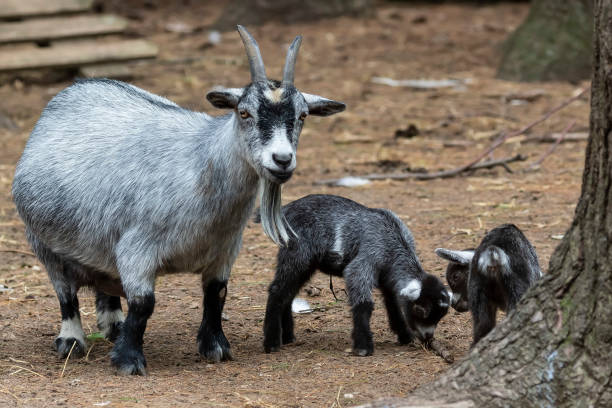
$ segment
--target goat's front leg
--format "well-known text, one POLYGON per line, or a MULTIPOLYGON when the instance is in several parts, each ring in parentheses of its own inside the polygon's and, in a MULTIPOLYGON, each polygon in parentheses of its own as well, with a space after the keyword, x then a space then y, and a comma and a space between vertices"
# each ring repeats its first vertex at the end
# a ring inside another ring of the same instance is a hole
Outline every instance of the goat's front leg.
POLYGON ((372 334, 370 328, 370 319, 374 308, 374 304, 372 298, 372 293, 375 271, 373 267, 365 260, 355 259, 348 264, 344 271, 344 273, 349 300, 352 306, 353 324, 353 354, 360 356, 367 356, 373 354, 374 348, 372 334))
POLYGON ((389 321, 390 327, 397 336, 399 344, 408 344, 413 341, 414 337, 409 328, 401 309, 401 305, 397 296, 392 288, 388 288, 381 284, 381 287, 389 321))
POLYGON ((223 360, 233 360, 233 356, 230 349, 230 345, 222 330, 222 314, 227 292, 227 280, 221 280, 214 278, 203 283, 204 294, 204 298, 203 302, 204 306, 203 319, 197 337, 199 353, 204 357, 211 362, 219 362, 223 360))

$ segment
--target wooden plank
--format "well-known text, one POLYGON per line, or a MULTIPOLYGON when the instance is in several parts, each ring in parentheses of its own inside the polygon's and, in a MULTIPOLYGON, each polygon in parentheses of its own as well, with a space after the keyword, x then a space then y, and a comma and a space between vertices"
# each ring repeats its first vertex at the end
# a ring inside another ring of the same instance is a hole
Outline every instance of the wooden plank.
POLYGON ((10 50, 0 51, 0 71, 6 71, 47 68, 62 68, 77 67, 85 65, 90 65, 156 57, 158 50, 156 44, 143 40, 125 40, 110 42, 90 41, 68 44, 55 44, 50 47, 40 48, 32 50, 10 50))
POLYGON ((4 23, 0 23, 0 44, 34 41, 46 41, 77 37, 94 36, 99 35, 119 33, 123 32, 127 26, 127 21, 120 17, 112 15, 80 15, 82 16, 61 17, 53 18, 31 19, 18 22, 4 23))
POLYGON ((0 18, 15 18, 39 16, 70 13, 83 12, 91 9, 94 0, 0 0, 0 18))

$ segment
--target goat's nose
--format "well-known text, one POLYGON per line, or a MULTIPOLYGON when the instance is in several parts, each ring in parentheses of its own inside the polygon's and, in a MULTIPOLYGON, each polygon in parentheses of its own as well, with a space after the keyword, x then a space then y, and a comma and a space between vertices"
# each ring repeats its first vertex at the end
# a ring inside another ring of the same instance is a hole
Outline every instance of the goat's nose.
POLYGON ((280 154, 274 153, 273 152, 272 157, 274 161, 279 167, 284 168, 288 167, 290 164, 292 160, 293 154, 291 153, 284 153, 280 154))

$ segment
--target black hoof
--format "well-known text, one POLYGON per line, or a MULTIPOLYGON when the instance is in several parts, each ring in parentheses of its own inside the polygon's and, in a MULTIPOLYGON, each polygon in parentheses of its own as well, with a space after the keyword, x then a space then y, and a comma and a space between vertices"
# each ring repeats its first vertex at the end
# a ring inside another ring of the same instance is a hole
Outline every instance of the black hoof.
POLYGON ((286 336, 288 337, 283 336, 282 343, 284 345, 293 343, 296 340, 294 336, 292 335, 290 336, 286 336))
POLYGON ((413 342, 414 338, 412 335, 398 335, 398 340, 399 344, 404 345, 405 345, 409 344, 413 342))
POLYGON ((352 352, 354 355, 362 357, 369 356, 373 354, 373 349, 366 349, 354 348, 352 352))
POLYGON ((280 350, 280 346, 274 346, 264 345, 264 349, 265 353, 270 353, 279 352, 280 350))
POLYGON ((70 358, 76 358, 84 356, 86 351, 86 345, 77 339, 73 337, 66 338, 58 337, 54 343, 54 347, 58 354, 59 358, 65 359, 70 353, 70 358))
POLYGON ((146 361, 142 350, 134 349, 129 349, 115 346, 111 352, 111 364, 116 367, 119 375, 146 375, 146 361))
POLYGON ((234 358, 230 349, 230 345, 222 331, 221 332, 213 335, 203 336, 198 336, 198 346, 199 354, 208 360, 209 362, 216 363, 227 360, 233 360, 234 358))

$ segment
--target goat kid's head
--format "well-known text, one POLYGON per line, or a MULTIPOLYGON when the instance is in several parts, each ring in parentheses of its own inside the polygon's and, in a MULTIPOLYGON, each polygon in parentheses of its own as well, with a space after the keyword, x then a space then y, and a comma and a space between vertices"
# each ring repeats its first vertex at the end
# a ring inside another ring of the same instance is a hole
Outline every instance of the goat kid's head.
POLYGON ((414 279, 408 282, 404 288, 400 291, 400 296, 405 302, 405 313, 408 326, 410 329, 421 341, 426 342, 430 341, 433 337, 435 329, 438 323, 447 313, 451 299, 451 295, 438 278, 432 275, 426 275, 422 280, 414 279))
POLYGON ((449 261, 446 272, 446 279, 452 291, 452 297, 451 306, 459 312, 465 312, 469 310, 468 291, 468 283, 471 263, 475 253, 475 249, 466 249, 461 251, 442 248, 436 248, 435 253, 440 257, 449 261))
POLYGON ((296 37, 288 51, 284 68, 282 81, 269 80, 266 75, 264 65, 259 48, 255 40, 245 28, 239 25, 238 30, 244 44, 249 62, 252 82, 244 88, 227 88, 208 92, 207 99, 216 107, 234 110, 238 122, 239 136, 246 150, 245 157, 262 178, 276 184, 281 184, 289 180, 296 166, 296 151, 299 137, 304 121, 308 115, 326 116, 343 111, 346 105, 319 96, 302 93, 293 86, 296 59, 301 42, 301 36, 296 37))

